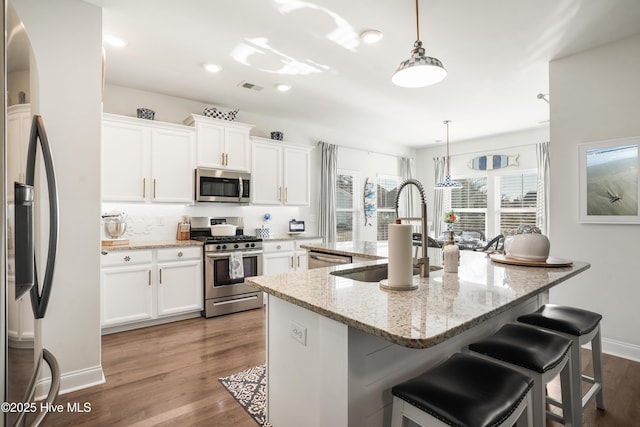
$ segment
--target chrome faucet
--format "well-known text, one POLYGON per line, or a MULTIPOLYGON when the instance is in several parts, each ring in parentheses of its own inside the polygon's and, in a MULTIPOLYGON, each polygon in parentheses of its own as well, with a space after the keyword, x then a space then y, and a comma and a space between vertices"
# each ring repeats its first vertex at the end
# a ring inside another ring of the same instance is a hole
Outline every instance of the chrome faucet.
POLYGON ((397 221, 408 220, 421 220, 421 235, 422 257, 417 259, 417 250, 416 253, 416 258, 414 258, 414 266, 420 266, 420 277, 428 277, 430 269, 429 264, 429 260, 427 252, 427 235, 428 231, 427 226, 427 207, 424 189, 421 183, 415 179, 407 179, 400 184, 396 197, 395 206, 397 221), (416 186, 419 192, 421 199, 421 217, 410 217, 400 218, 398 214, 400 193, 408 184, 412 184, 416 186))

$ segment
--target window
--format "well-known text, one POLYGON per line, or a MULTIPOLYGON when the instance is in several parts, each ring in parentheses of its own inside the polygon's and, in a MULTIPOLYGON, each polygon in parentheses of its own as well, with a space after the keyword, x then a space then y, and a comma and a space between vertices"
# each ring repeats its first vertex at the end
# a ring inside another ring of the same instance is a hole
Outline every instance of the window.
POLYGON ((451 209, 456 212, 458 219, 453 228, 457 232, 464 230, 479 230, 486 234, 487 200, 487 176, 457 179, 455 180, 462 184, 462 188, 455 188, 451 190, 451 209))
POLYGON ((355 207, 354 193, 356 177, 348 172, 339 172, 336 179, 337 184, 336 193, 336 241, 352 241, 354 237, 353 234, 355 207))
POLYGON ((499 195, 498 214, 499 212, 499 223, 498 228, 501 232, 506 229, 514 229, 521 225, 536 225, 537 189, 537 177, 535 173, 530 173, 526 174, 504 175, 497 177, 497 186, 500 190, 499 195))
POLYGON ((377 241, 384 241, 388 240, 388 224, 391 224, 395 222, 396 215, 395 210, 395 202, 400 182, 399 177, 387 176, 379 175, 377 179, 377 241))

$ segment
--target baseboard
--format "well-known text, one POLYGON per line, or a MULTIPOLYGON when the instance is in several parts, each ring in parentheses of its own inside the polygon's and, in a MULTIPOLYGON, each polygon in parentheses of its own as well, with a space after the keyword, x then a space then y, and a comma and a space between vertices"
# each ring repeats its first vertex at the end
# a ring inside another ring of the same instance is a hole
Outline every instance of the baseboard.
MULTIPOLYGON (((101 384, 105 382, 105 377, 101 365, 99 365, 94 367, 62 374, 59 393, 60 395, 101 384)), ((50 388, 51 382, 51 376, 41 379, 36 387, 36 398, 37 400, 46 398, 46 396, 50 388)))
POLYGON ((607 354, 635 361, 640 363, 640 346, 628 343, 605 338, 602 338, 602 351, 607 354))

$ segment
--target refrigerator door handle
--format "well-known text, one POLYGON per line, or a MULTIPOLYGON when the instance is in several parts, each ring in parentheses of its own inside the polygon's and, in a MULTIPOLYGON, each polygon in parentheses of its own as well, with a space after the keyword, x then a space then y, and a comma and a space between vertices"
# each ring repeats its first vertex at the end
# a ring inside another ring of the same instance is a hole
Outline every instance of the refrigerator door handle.
MULTIPOLYGON (((39 402, 37 408, 46 407, 50 407, 58 396, 60 387, 60 381, 61 375, 57 359, 47 349, 43 348, 39 357, 34 371, 29 383, 26 394, 23 400, 25 403, 34 401, 35 391, 40 375, 43 359, 50 368, 51 376, 51 383, 48 395, 44 401, 39 402)), ((32 422, 27 425, 30 427, 35 427, 40 426, 50 411, 41 410, 32 422)), ((29 412, 21 412, 14 425, 19 426, 24 425, 25 418, 29 412)))
POLYGON ((48 250, 45 271, 42 283, 42 290, 39 290, 37 270, 34 259, 34 285, 31 289, 31 303, 35 318, 39 319, 45 316, 46 311, 51 292, 58 240, 58 203, 56 181, 52 155, 42 117, 34 114, 33 118, 29 142, 26 170, 26 184, 33 186, 35 178, 36 155, 37 147, 39 140, 45 169, 49 202, 49 229, 48 250))

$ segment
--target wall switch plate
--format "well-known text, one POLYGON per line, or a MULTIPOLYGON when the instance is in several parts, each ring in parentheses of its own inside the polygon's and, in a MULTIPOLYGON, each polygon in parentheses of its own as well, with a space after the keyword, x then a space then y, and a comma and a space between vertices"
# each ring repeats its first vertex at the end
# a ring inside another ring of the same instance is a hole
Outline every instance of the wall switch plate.
POLYGON ((306 346, 307 328, 293 321, 290 324, 290 336, 304 346, 306 346))

